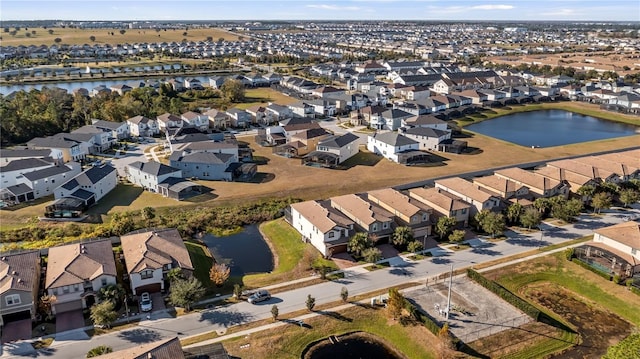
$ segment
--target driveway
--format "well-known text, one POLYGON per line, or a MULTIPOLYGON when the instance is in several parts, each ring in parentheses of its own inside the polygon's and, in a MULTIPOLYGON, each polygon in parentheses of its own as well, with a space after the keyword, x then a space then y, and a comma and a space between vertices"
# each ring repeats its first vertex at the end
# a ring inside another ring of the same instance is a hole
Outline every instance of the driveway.
POLYGON ((2 329, 1 340, 2 344, 3 343, 19 340, 30 339, 32 335, 32 321, 29 319, 20 320, 6 323, 2 329))
POLYGON ((155 292, 157 293, 151 293, 151 298, 154 312, 166 309, 165 302, 163 297, 161 293, 155 292))
POLYGON ((81 328, 85 326, 85 323, 83 315, 82 310, 74 310, 57 314, 56 317, 56 332, 59 333, 65 331, 81 328))

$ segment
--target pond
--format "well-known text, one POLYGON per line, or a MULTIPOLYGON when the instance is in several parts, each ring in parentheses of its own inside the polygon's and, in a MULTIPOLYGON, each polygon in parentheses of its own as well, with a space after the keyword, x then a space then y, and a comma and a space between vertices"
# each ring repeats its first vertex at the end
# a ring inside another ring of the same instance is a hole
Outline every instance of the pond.
POLYGON ((355 333, 349 335, 338 337, 339 338, 332 337, 334 340, 327 339, 313 345, 304 356, 304 359, 332 359, 336 358, 347 359, 359 359, 363 358, 372 359, 400 359, 401 357, 393 353, 393 351, 381 342, 376 339, 373 335, 361 333, 355 333))
POLYGON ((549 147, 628 136, 638 133, 638 127, 600 119, 563 110, 543 110, 537 111, 518 113, 503 116, 468 126, 464 129, 527 147, 549 147))
POLYGON ((209 249, 217 263, 225 263, 230 267, 232 276, 240 276, 252 273, 262 273, 272 271, 274 267, 273 254, 258 229, 258 225, 256 224, 244 227, 242 232, 233 235, 221 237, 217 237, 211 234, 206 234, 202 239, 209 249))

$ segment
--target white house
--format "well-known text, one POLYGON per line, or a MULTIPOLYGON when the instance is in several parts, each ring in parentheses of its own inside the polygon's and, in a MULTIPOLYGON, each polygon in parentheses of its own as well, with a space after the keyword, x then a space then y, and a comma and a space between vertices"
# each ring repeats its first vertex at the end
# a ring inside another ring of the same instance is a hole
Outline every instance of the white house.
POLYGON ((319 142, 316 147, 316 151, 336 155, 337 163, 341 163, 354 156, 359 152, 359 146, 360 138, 349 132, 340 136, 333 136, 319 142))
POLYGON ((126 167, 127 180, 135 185, 141 186, 144 189, 153 192, 158 192, 158 185, 168 178, 182 178, 182 171, 178 169, 153 161, 147 162, 137 161, 130 164, 126 167))
POLYGON ((66 197, 77 198, 85 202, 86 207, 96 203, 115 188, 117 184, 117 169, 109 165, 101 165, 92 167, 74 177, 54 190, 54 195, 56 200, 66 197))
POLYGON ((157 292, 164 291, 168 280, 167 273, 174 268, 180 268, 184 276, 191 277, 194 268, 183 240, 179 233, 176 229, 161 229, 157 230, 133 232, 120 237, 127 273, 129 274, 131 289, 134 295, 138 295, 143 292, 157 292))
POLYGON ((419 150, 419 143, 416 141, 395 132, 378 132, 373 135, 368 136, 367 145, 367 149, 371 152, 382 156, 395 162, 399 162, 398 154, 405 151, 415 150, 419 150))
POLYGON ((303 240, 310 243, 319 250, 323 256, 329 257, 333 254, 346 251, 346 245, 350 237, 354 232, 354 222, 338 211, 334 209, 326 202, 312 201, 290 204, 289 212, 286 217, 289 222, 301 235, 303 240))
POLYGON ((586 259, 589 263, 597 262, 600 269, 603 267, 609 268, 612 273, 620 275, 623 279, 628 278, 640 273, 640 224, 635 221, 627 221, 607 227, 595 230, 592 242, 588 242, 583 246, 576 249, 576 252, 581 259, 586 259))
POLYGON ((439 151, 441 150, 440 143, 451 138, 451 131, 447 130, 442 130, 426 127, 413 127, 415 128, 410 128, 402 130, 402 134, 408 138, 418 142, 420 150, 426 150, 439 151))
POLYGON ((111 284, 116 284, 116 278, 117 272, 110 238, 98 240, 59 246, 49 248, 45 285, 45 289, 48 295, 57 297, 51 309, 55 314, 87 308, 97 301, 96 295, 102 287, 111 284))
POLYGON ((105 131, 111 132, 111 137, 112 137, 118 140, 125 139, 130 137, 130 131, 127 122, 116 122, 94 119, 92 119, 92 125, 96 127, 105 131))
POLYGON ((127 125, 129 126, 130 134, 133 136, 142 136, 140 137, 149 136, 157 135, 160 131, 157 120, 148 118, 140 115, 127 119, 127 125))
POLYGON ((189 111, 181 115, 182 120, 188 124, 188 125, 201 131, 207 131, 209 128, 209 117, 206 115, 198 113, 191 111, 189 111))

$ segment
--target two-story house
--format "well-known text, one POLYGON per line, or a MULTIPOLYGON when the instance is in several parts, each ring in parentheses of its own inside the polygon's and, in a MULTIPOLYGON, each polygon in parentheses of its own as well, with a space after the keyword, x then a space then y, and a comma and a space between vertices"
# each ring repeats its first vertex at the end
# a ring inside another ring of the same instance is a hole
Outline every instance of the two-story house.
POLYGON ((398 226, 406 226, 412 229, 414 238, 419 239, 423 239, 431 234, 432 226, 431 214, 433 210, 421 202, 411 198, 391 188, 387 188, 379 190, 369 191, 367 195, 368 200, 373 203, 378 205, 388 211, 394 214, 396 222, 398 226))
POLYGON ((400 134, 396 132, 378 132, 367 137, 367 149, 371 152, 382 156, 394 162, 400 163, 399 154, 406 151, 419 150, 419 143, 416 141, 400 134))
POLYGON ((147 162, 136 161, 126 166, 126 174, 127 180, 133 184, 141 187, 152 192, 159 192, 158 185, 169 178, 182 178, 182 170, 153 161, 147 162))
POLYGON ((476 185, 468 181, 458 177, 435 180, 435 186, 458 197, 464 201, 472 205, 470 214, 473 215, 484 210, 492 210, 499 207, 501 202, 499 197, 482 190, 476 185))
POLYGON ((600 270, 606 269, 613 275, 618 275, 623 279, 637 276, 640 272, 640 224, 635 221, 627 221, 607 227, 598 229, 594 231, 593 241, 585 243, 584 245, 576 248, 575 254, 581 259, 589 263, 600 270))
POLYGON ((149 136, 153 136, 159 134, 160 131, 157 120, 148 118, 144 116, 139 115, 134 117, 130 118, 126 121, 132 136, 142 137, 149 136))
POLYGON ((330 198, 330 205, 339 211, 354 222, 360 230, 367 232, 370 236, 375 235, 378 240, 383 240, 388 238, 394 230, 393 225, 393 214, 379 206, 372 203, 366 199, 366 194, 349 194, 330 198))
POLYGON ((184 122, 189 126, 197 129, 201 131, 206 132, 209 128, 209 116, 191 111, 187 112, 182 114, 181 117, 184 122))
POLYGON ((332 136, 323 140, 319 141, 316 147, 316 151, 309 154, 307 157, 311 157, 316 156, 317 158, 312 162, 322 162, 333 165, 337 165, 356 155, 359 151, 359 146, 360 138, 352 133, 348 132, 346 134, 339 136, 332 136))
POLYGON ((437 218, 443 216, 456 219, 458 224, 465 227, 468 225, 470 212, 471 212, 471 205, 453 194, 442 190, 438 188, 426 188, 420 187, 418 188, 413 188, 409 190, 409 197, 423 203, 434 210, 434 222, 437 223, 437 218))
MULTIPOLYGON (((37 308, 39 284, 41 272, 41 263, 39 251, 29 251, 13 254, 1 254, 0 262, 0 330, 6 330, 6 324, 24 320, 34 320, 37 312, 37 308)), ((31 330, 26 333, 17 333, 17 337, 13 335, 14 339, 31 339, 31 330)), ((31 329, 30 324, 27 328, 31 329)))
POLYGON ((177 229, 162 229, 150 231, 140 231, 121 236, 121 243, 127 272, 129 276, 131 288, 134 295, 138 295, 144 292, 157 292, 164 291, 168 282, 167 273, 174 268, 180 268, 183 274, 188 277, 192 275, 194 268, 184 242, 177 229))
POLYGON ((549 198, 547 197, 562 196, 567 199, 569 193, 569 187, 566 183, 547 177, 516 167, 511 167, 513 168, 502 169, 495 172, 496 176, 511 180, 519 185, 527 187, 529 192, 536 198, 540 197, 549 198))
POLYGON ((51 309, 56 314, 72 311, 79 311, 92 305, 97 301, 97 294, 102 287, 111 284, 116 284, 116 267, 110 238, 98 240, 59 246, 49 248, 45 284, 45 290, 48 295, 57 297, 51 309))
POLYGON ((56 200, 63 198, 75 198, 83 201, 85 206, 88 207, 96 203, 114 189, 117 185, 117 170, 112 166, 106 164, 101 166, 95 166, 88 169, 72 178, 54 190, 54 195, 56 200))
POLYGON ((127 122, 118 122, 108 121, 96 119, 92 119, 92 125, 106 132, 111 132, 111 137, 115 138, 116 140, 120 140, 125 139, 130 137, 130 133, 129 128, 127 122))

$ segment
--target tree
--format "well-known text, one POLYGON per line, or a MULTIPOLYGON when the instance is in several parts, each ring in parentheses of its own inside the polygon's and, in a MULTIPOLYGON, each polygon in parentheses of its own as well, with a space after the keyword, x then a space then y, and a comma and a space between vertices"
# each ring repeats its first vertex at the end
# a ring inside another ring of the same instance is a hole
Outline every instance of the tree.
POLYGON ((224 98, 231 102, 237 103, 242 102, 245 98, 245 87, 241 81, 237 80, 227 79, 223 84, 220 89, 224 98))
POLYGON ((122 29, 118 31, 120 32, 119 33, 122 35, 124 35, 126 32, 126 30, 122 29))
POLYGON ((507 209, 507 218, 511 224, 515 224, 517 222, 524 210, 523 206, 520 203, 516 202, 510 205, 507 209))
POLYGON ((540 224, 542 219, 542 215, 539 211, 534 208, 526 208, 520 216, 520 221, 521 225, 529 229, 540 224))
POLYGON ((274 321, 278 319, 279 311, 279 310, 278 306, 274 304, 271 309, 271 311, 272 317, 274 321))
POLYGON ((100 288, 98 292, 98 298, 102 301, 110 301, 115 304, 120 302, 125 293, 124 290, 120 284, 108 284, 100 288))
POLYGON ((626 188, 619 191, 619 200, 623 203, 625 207, 627 207, 631 204, 636 202, 640 200, 640 193, 637 191, 631 188, 626 188))
POLYGON ((315 298, 313 297, 309 294, 307 298, 305 303, 307 308, 309 311, 313 311, 313 310, 315 306, 315 298))
POLYGON ((150 207, 146 206, 148 207, 144 207, 141 211, 142 218, 147 222, 147 227, 149 227, 151 223, 151 222, 156 216, 154 207, 150 207))
POLYGON ((186 36, 184 37, 188 36, 188 32, 184 31, 186 32, 183 32, 183 36, 186 36))
POLYGON ((242 295, 242 286, 239 284, 234 284, 233 290, 233 294, 236 299, 239 299, 242 295))
POLYGON ((608 348, 606 353, 601 359, 640 359, 640 333, 633 333, 618 343, 608 348))
POLYGON ((371 243, 368 237, 368 234, 364 232, 359 232, 352 236, 349 240, 347 244, 348 251, 353 253, 357 256, 361 256, 363 251, 371 246, 371 243))
POLYGON ((114 350, 110 347, 105 345, 101 345, 94 348, 87 352, 86 357, 87 358, 91 358, 99 356, 105 354, 114 352, 112 351, 114 350))
POLYGON ((117 312, 114 309, 114 304, 111 300, 106 300, 99 303, 93 305, 90 310, 90 318, 95 326, 103 326, 108 328, 117 318, 118 316, 117 312))
POLYGON ((48 321, 49 320, 53 319, 52 305, 56 302, 56 297, 52 295, 51 296, 47 295, 43 295, 38 302, 38 309, 37 307, 38 312, 42 317, 43 319, 48 321))
POLYGON ((186 311, 190 311, 192 304, 198 301, 205 293, 205 289, 202 285, 201 282, 194 277, 187 279, 178 279, 172 282, 169 296, 169 300, 172 305, 183 307, 186 311))
POLYGON ((505 229, 506 225, 504 216, 502 214, 483 210, 481 212, 486 212, 482 217, 482 219, 479 223, 483 231, 490 234, 494 237, 503 233, 505 229))
POLYGON ((463 241, 466 234, 466 231, 462 230, 454 230, 449 236, 448 238, 450 242, 458 244, 459 243, 463 241))
POLYGON ((417 240, 413 240, 415 241, 410 242, 407 247, 408 251, 414 253, 421 251, 423 248, 423 246, 421 242, 417 240))
POLYGON ((389 297, 387 301, 387 309, 388 313, 394 320, 398 318, 402 315, 402 310, 404 306, 405 299, 402 295, 397 288, 391 288, 388 293, 389 297))
POLYGON ((228 279, 230 275, 230 269, 227 265, 223 263, 219 264, 215 262, 210 269, 209 276, 211 280, 215 285, 219 287, 223 285, 228 279))
POLYGON ((394 232, 392 236, 392 243, 396 246, 402 248, 406 246, 410 242, 414 239, 412 229, 406 226, 402 226, 395 228, 394 232))
POLYGON ((178 267, 177 267, 170 269, 167 273, 167 278, 168 278, 170 282, 172 282, 178 279, 184 279, 182 271, 182 269, 178 267))
POLYGON ((599 214, 602 209, 607 209, 611 207, 612 203, 612 195, 606 192, 599 192, 594 195, 592 199, 592 206, 594 210, 594 213, 598 213, 599 214))
POLYGON ((55 38, 54 41, 57 45, 58 44, 62 42, 62 39, 60 38, 55 38))
POLYGON ((538 209, 540 213, 545 213, 551 208, 551 204, 548 198, 542 197, 535 199, 533 205, 536 209, 538 209))
POLYGON ((112 235, 118 236, 123 235, 132 231, 135 229, 135 223, 133 219, 126 213, 115 213, 112 217, 110 224, 111 230, 112 235))
POLYGON ((592 185, 583 185, 578 189, 576 193, 579 195, 583 197, 583 198, 586 202, 590 201, 593 196, 596 192, 596 187, 592 185))
POLYGON ((95 42, 96 38, 94 35, 92 35, 89 37, 90 41, 95 42))
POLYGON ((456 226, 457 222, 455 218, 446 216, 441 216, 438 220, 436 224, 436 232, 442 240, 443 239, 447 237, 447 236, 455 226, 456 226))
POLYGON ((54 32, 54 30, 53 29, 49 29, 48 32, 51 36, 54 32))
POLYGON ((340 294, 340 297, 343 302, 347 302, 349 294, 348 289, 346 287, 342 287, 340 294))
POLYGON ((368 248, 363 251, 362 255, 365 261, 369 263, 374 263, 382 259, 382 253, 378 248, 372 247, 373 248, 368 248))

